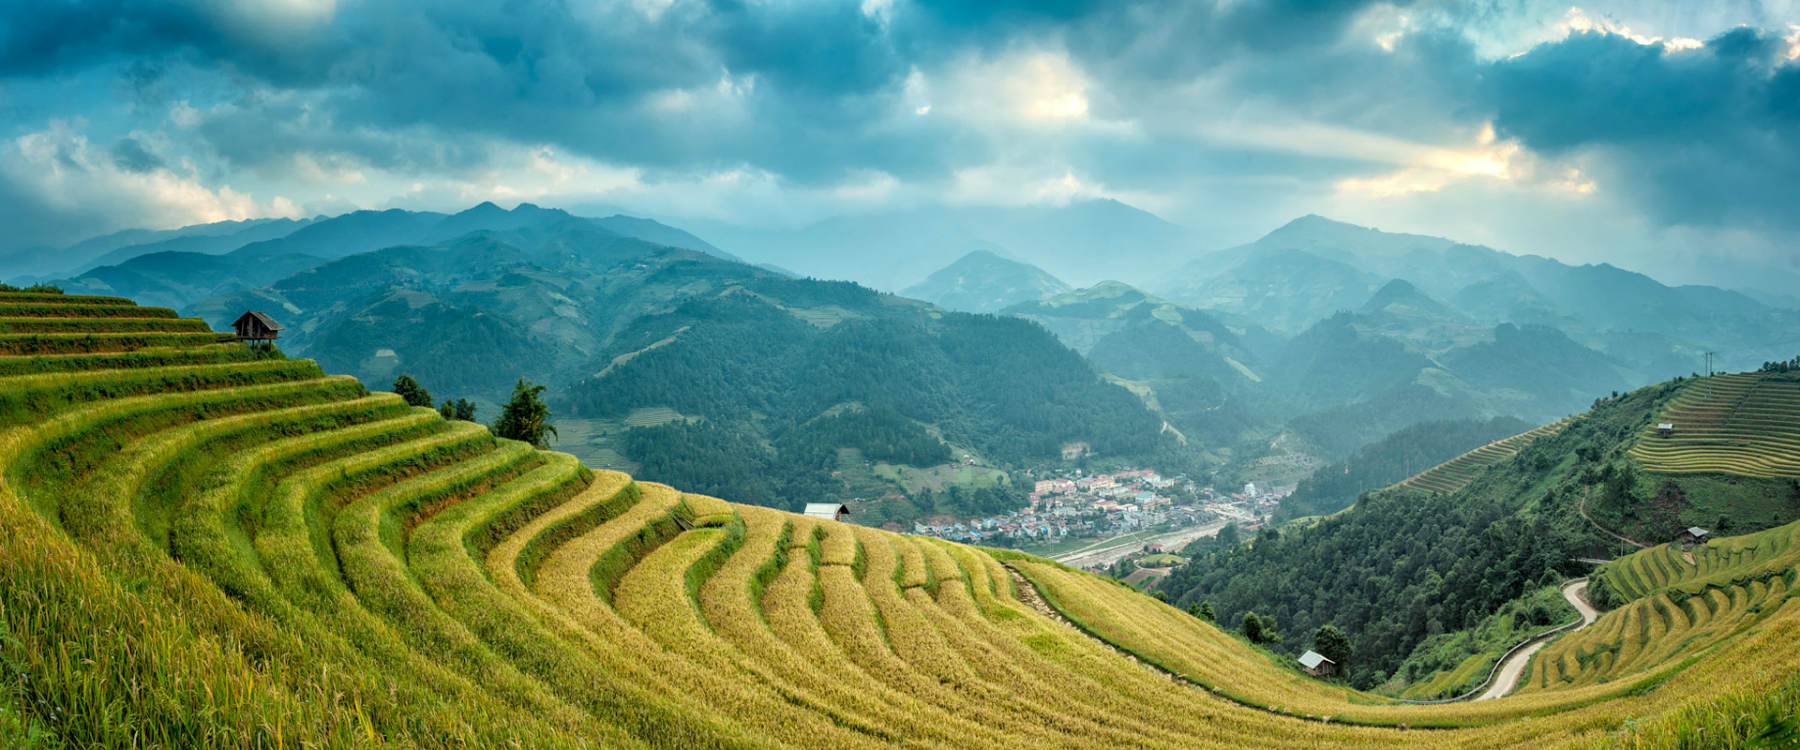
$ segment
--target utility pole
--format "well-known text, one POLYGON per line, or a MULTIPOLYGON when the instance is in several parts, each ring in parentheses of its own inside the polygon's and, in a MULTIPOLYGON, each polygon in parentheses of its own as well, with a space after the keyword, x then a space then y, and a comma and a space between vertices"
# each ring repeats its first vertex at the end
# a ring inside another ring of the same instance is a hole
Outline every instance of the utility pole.
POLYGON ((1707 351, 1705 354, 1706 372, 1709 377, 1714 375, 1713 364, 1715 352, 1707 351))

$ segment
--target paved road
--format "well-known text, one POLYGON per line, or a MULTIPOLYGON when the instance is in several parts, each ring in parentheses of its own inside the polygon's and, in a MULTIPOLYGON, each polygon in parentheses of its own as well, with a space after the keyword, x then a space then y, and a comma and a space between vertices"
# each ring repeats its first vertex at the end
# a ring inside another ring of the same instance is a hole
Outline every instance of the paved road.
MULTIPOLYGON (((1552 639, 1545 638, 1514 654, 1502 668, 1490 688, 1474 700, 1488 700, 1502 697, 1513 691, 1533 655, 1552 639)), ((1568 585, 1562 589, 1562 594, 1569 603, 1577 609, 1583 620, 1582 624, 1568 632, 1585 628, 1596 620, 1598 613, 1586 600, 1587 581, 1583 580, 1568 585)))

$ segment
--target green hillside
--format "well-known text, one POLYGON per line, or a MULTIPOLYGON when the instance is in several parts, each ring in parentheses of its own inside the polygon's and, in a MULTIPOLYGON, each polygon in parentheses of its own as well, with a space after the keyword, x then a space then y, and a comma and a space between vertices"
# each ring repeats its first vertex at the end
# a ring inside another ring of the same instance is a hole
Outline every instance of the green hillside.
MULTIPOLYGON (((168 332, 23 333, 20 352, 56 348, 58 355, 0 354, 0 741, 31 747, 1012 747, 1527 747, 1736 742, 1755 729, 1735 717, 1800 696, 1799 609, 1781 601, 1760 623, 1656 681, 1616 681, 1476 704, 1415 707, 1302 677, 1285 661, 1120 584, 1017 553, 996 552, 731 503, 584 467, 570 457, 503 440, 297 360, 236 344, 120 336, 194 336, 164 310, 136 310, 117 319, 168 319, 168 332)), ((0 305, 39 304, 46 322, 117 302, 72 296, 63 301, 0 296, 0 305)))
MULTIPOLYGON (((1688 378, 1601 399, 1586 414, 1481 447, 1386 489, 1364 494, 1353 508, 1305 529, 1262 529, 1248 548, 1200 544, 1189 552, 1193 562, 1174 571, 1161 588, 1183 607, 1209 601, 1223 622, 1235 623, 1249 611, 1276 618, 1285 634, 1306 634, 1327 623, 1344 629, 1359 656, 1351 681, 1358 686, 1403 689, 1483 653, 1490 662, 1505 645, 1454 635, 1492 629, 1483 625, 1494 612, 1559 582, 1588 574, 1591 559, 1606 559, 1634 548, 1619 536, 1652 543, 1673 539, 1684 527, 1700 525, 1722 535, 1772 528, 1800 519, 1800 486, 1792 477, 1657 473, 1634 457, 1645 442, 1662 440, 1653 429, 1669 408, 1681 408, 1718 378, 1688 378)), ((1786 376, 1772 373, 1744 377, 1771 384, 1786 376)), ((1281 648, 1296 655, 1304 646, 1289 640, 1281 648)))
POLYGON ((1560 430, 1566 424, 1564 420, 1509 437, 1487 443, 1446 462, 1401 481, 1400 485, 1429 492, 1442 493, 1454 492, 1470 483, 1482 470, 1516 454, 1527 444, 1536 439, 1560 430))

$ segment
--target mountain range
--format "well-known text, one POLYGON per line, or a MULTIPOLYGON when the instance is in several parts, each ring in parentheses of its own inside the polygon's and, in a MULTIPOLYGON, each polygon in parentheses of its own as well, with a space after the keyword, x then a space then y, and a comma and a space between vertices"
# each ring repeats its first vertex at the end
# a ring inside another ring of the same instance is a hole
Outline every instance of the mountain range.
MULTIPOLYGON (((632 429, 709 423, 717 450, 776 461, 778 437, 833 410, 900 417, 960 450, 1007 467, 1054 451, 1051 443, 1088 438, 1167 458, 1158 438, 1125 435, 1132 428, 1171 436, 1188 446, 1178 468, 1251 474, 1288 466, 1264 481, 1289 481, 1404 427, 1426 421, 1506 416, 1544 423, 1579 410, 1597 396, 1697 370, 1702 352, 1718 351, 1725 367, 1786 358, 1799 313, 1713 287, 1671 287, 1614 266, 1576 266, 1423 236, 1388 233, 1307 215, 1250 244, 1195 256, 1177 227, 1119 203, 1079 202, 1059 209, 925 209, 819 223, 804 230, 759 235, 717 226, 698 235, 650 219, 620 215, 593 219, 526 203, 508 211, 488 202, 461 212, 359 211, 335 217, 207 225, 168 232, 125 232, 84 243, 60 262, 113 260, 54 282, 73 292, 122 295, 200 315, 220 327, 247 308, 269 311, 285 323, 284 346, 380 388, 404 371, 441 392, 492 407, 519 376, 550 384, 563 411, 600 426, 577 437, 629 466, 644 457, 618 454, 632 429), (1029 441, 1014 431, 1029 422, 998 393, 959 378, 925 377, 880 396, 864 386, 914 370, 895 365, 910 357, 955 375, 988 367, 954 340, 983 326, 952 311, 1002 314, 1037 326, 985 328, 1015 367, 1050 366, 1061 397, 1082 393, 1093 400, 1029 441), (881 282, 924 277, 896 296, 849 284, 795 278, 781 267, 881 282), (1161 262, 1164 273, 1070 289, 1060 278, 1088 279, 1161 262), (764 387, 818 389, 850 395, 820 402, 771 397, 764 387), (1059 359, 1041 345, 1052 336, 1087 361, 1059 359), (1089 392, 1082 383, 1096 371, 1118 387, 1089 392), (1123 407, 1113 396, 1128 390, 1138 401, 1123 407), (626 420, 638 409, 662 416, 626 420)), ((889 497, 894 484, 875 482, 849 492, 889 497)), ((815 457, 810 476, 845 470, 815 457)))

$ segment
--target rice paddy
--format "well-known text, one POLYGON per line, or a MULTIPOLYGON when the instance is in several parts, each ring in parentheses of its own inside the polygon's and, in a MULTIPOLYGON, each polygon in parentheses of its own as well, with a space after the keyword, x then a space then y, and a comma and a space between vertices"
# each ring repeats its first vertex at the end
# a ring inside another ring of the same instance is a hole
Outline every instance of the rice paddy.
POLYGON ((1665 473, 1715 473, 1767 478, 1800 476, 1800 379, 1775 374, 1741 373, 1695 378, 1687 383, 1652 423, 1646 426, 1630 453, 1648 470, 1665 473), (1666 433, 1660 426, 1671 425, 1666 433))
POLYGON ((1556 433, 1568 422, 1562 420, 1527 432, 1483 445, 1446 462, 1401 481, 1399 485, 1431 493, 1448 494, 1461 489, 1471 482, 1485 469, 1515 455, 1526 445, 1540 437, 1556 433))
POLYGON ((1555 641, 1539 653, 1519 692, 1548 691, 1611 682, 1698 658, 1728 644, 1734 637, 1757 631, 1788 608, 1789 595, 1800 576, 1800 549, 1794 545, 1800 534, 1800 522, 1744 536, 1713 540, 1703 545, 1666 544, 1642 550, 1607 564, 1595 576, 1631 602, 1603 615, 1593 626, 1555 641))
POLYGON ((1576 680, 1481 704, 1414 707, 1309 679, 1277 657, 1117 583, 1042 560, 746 506, 587 468, 567 455, 540 451, 323 373, 311 362, 261 355, 167 314, 109 298, 0 293, 0 316, 16 328, 0 334, 0 729, 25 727, 49 746, 90 747, 1017 747, 1534 747, 1656 744, 1695 736, 1729 745, 1749 730, 1730 717, 1795 690, 1800 614, 1785 596, 1793 577, 1766 574, 1774 541, 1718 540, 1692 576, 1665 561, 1631 566, 1647 599, 1610 627, 1664 645, 1673 634, 1721 633, 1684 648, 1634 646, 1626 680, 1575 670, 1576 680), (1710 586, 1680 601, 1670 586, 1710 586), (76 333, 42 321, 83 320, 76 333))

